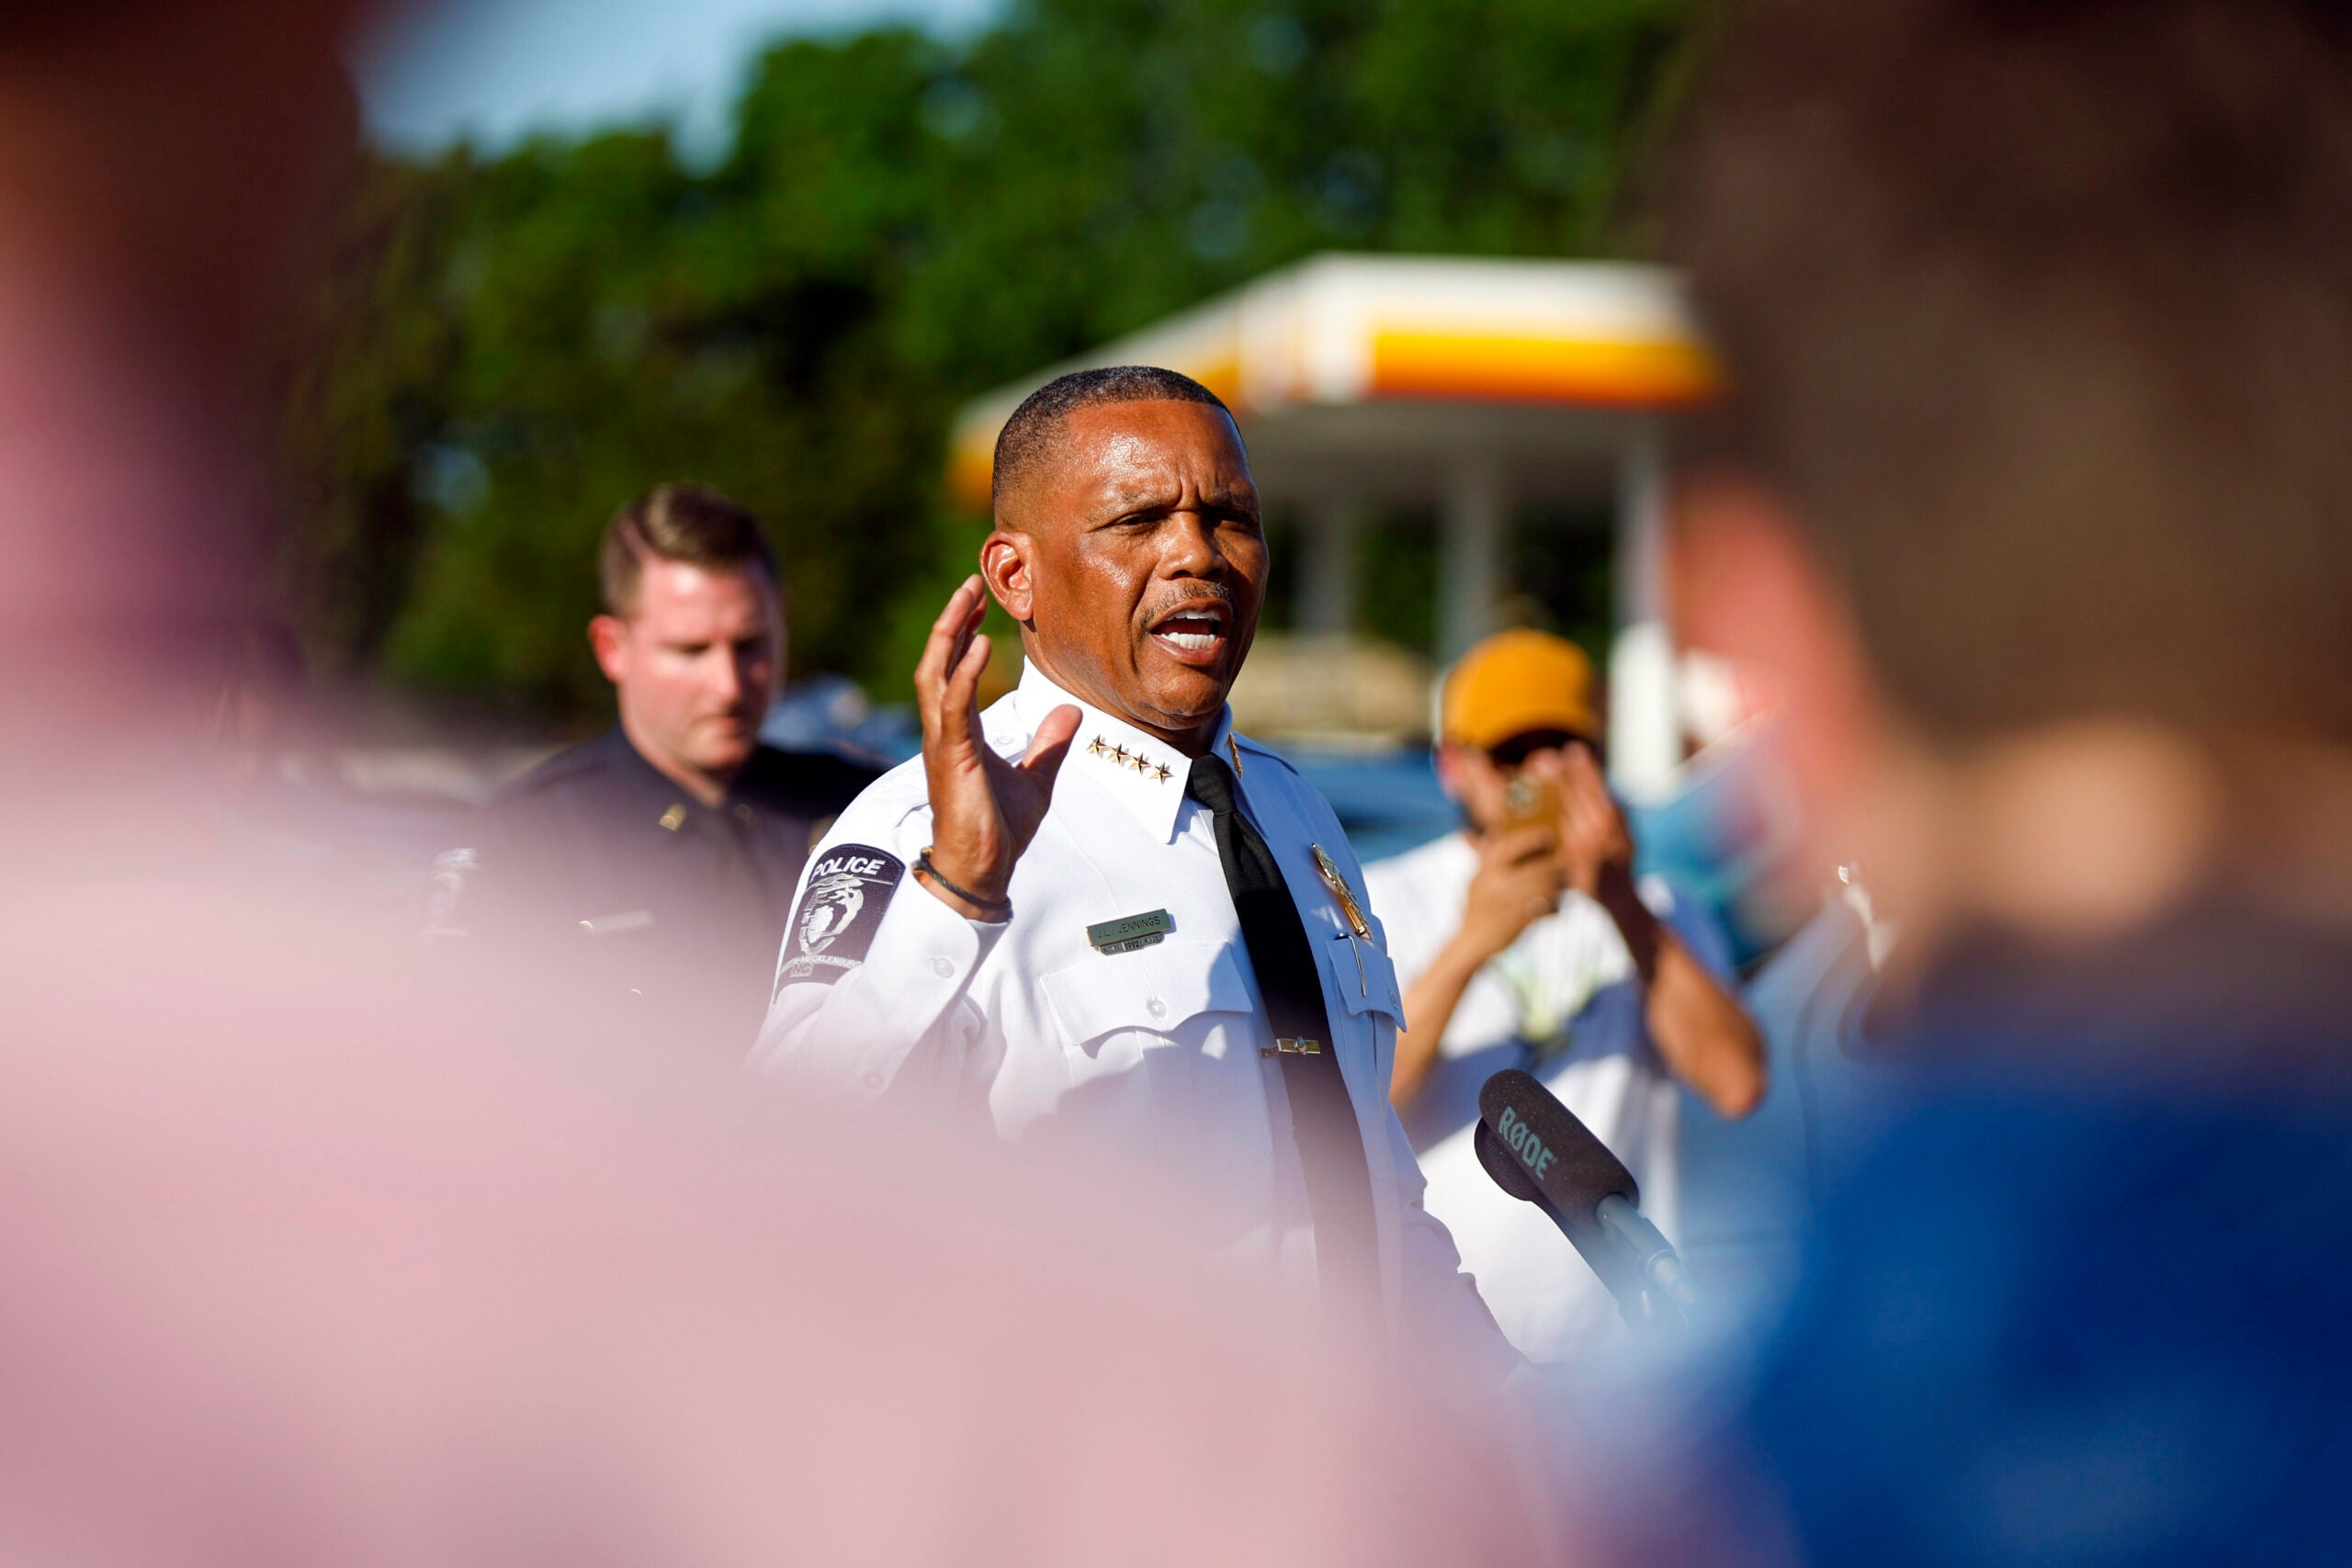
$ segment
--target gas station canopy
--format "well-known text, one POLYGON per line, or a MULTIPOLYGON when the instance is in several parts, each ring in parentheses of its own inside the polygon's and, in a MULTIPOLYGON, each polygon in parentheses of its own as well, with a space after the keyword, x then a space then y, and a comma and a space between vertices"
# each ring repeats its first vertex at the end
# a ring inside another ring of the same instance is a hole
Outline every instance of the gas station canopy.
POLYGON ((1559 491, 1577 468, 1608 483, 1625 441, 1626 414, 1691 404, 1713 394, 1716 371, 1691 327, 1672 273, 1639 265, 1326 254, 1273 273, 1206 303, 978 399, 960 412, 953 430, 951 478, 960 500, 985 506, 994 436, 1025 394, 1067 370, 1119 364, 1153 364, 1193 377, 1228 401, 1243 426, 1256 476, 1272 504, 1311 501, 1342 489, 1374 500, 1437 501, 1465 452, 1507 464, 1522 496, 1559 491))
POLYGON ((1676 274, 1657 267, 1612 263, 1324 254, 1272 273, 1204 304, 977 399, 959 412, 951 434, 950 485, 961 502, 986 508, 995 436, 1023 397, 1072 369, 1126 364, 1159 365, 1199 379, 1234 409, 1265 504, 1296 519, 1302 559, 1295 623, 1306 635, 1342 636, 1353 630, 1357 539, 1371 506, 1433 506, 1441 536, 1437 656, 1448 660, 1492 628, 1515 512, 1523 502, 1616 502, 1620 630, 1611 660, 1612 761, 1625 784, 1661 779, 1679 758, 1672 653, 1661 622, 1658 562, 1664 495, 1658 416, 1713 397, 1719 375, 1689 315, 1676 274))

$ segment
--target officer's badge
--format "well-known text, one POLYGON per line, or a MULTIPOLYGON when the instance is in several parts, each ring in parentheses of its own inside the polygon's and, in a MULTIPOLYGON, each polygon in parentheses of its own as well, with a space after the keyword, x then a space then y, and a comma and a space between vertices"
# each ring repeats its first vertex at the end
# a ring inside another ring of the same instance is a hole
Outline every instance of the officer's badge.
POLYGON ((812 864, 787 932, 775 990, 797 983, 832 984, 864 961, 888 903, 904 874, 903 861, 871 846, 848 844, 826 852, 812 864))
POLYGON ((1342 911, 1354 938, 1364 939, 1371 935, 1371 929, 1361 906, 1343 874, 1330 857, 1319 844, 1311 844, 1310 849, 1319 874, 1342 911))

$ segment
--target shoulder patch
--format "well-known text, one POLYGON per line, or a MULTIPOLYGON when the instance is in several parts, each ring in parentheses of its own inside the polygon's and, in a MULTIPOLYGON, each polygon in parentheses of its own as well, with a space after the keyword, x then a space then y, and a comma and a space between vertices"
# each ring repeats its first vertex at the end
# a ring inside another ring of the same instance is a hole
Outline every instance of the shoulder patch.
POLYGON ((807 883, 787 931, 775 986, 776 993, 788 985, 805 983, 833 984, 865 960, 875 933, 904 874, 904 862, 884 851, 862 844, 842 844, 825 852, 809 868, 807 883))

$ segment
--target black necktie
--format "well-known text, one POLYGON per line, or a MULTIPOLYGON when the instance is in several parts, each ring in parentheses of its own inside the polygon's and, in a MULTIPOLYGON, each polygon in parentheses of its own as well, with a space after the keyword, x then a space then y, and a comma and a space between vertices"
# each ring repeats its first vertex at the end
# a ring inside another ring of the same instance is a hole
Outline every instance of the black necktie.
POLYGON ((1238 809, 1233 776, 1223 761, 1211 753, 1193 761, 1187 781, 1187 795, 1212 813, 1216 844, 1242 935, 1272 1026, 1305 1177, 1316 1241, 1317 1270, 1326 1303, 1377 1314, 1380 1303, 1377 1249, 1370 1181, 1363 1142, 1336 1054, 1317 967, 1306 931, 1274 857, 1261 837, 1238 809))

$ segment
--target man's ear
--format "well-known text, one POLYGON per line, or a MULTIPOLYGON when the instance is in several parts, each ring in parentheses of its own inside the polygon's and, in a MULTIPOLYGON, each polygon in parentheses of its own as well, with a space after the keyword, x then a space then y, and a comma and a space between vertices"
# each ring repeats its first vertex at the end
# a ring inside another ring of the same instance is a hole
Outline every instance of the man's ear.
POLYGON ((998 526, 980 546, 980 571, 989 590, 1012 619, 1026 626, 1033 623, 1035 608, 1034 541, 1027 535, 998 526))
POLYGON ((628 650, 626 626, 619 618, 610 615, 599 615, 592 619, 588 626, 589 639, 598 664, 607 680, 617 685, 623 682, 628 671, 628 650))
POLYGON ((1464 757, 1461 749, 1451 744, 1442 743, 1435 751, 1435 769, 1442 792, 1449 800, 1458 805, 1463 798, 1464 757))
POLYGON ((1792 503, 1772 485, 1743 473, 1714 471, 1679 479, 1672 494, 1668 588, 1678 643, 1716 654, 1761 678, 1776 694, 1778 744, 1791 767, 1817 829, 1848 819, 1876 750, 1886 739, 1883 712, 1844 590, 1811 541, 1792 503))

